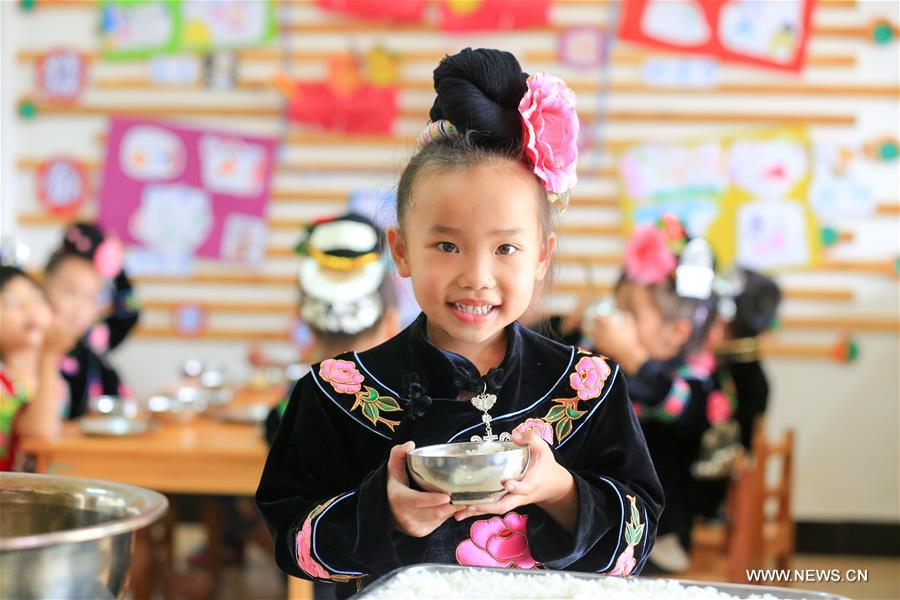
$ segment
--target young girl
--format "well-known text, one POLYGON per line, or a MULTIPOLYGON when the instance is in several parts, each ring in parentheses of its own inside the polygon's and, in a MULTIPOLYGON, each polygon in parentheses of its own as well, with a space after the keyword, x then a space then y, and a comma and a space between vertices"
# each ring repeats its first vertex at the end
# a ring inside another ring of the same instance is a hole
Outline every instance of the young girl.
POLYGON ((61 245, 51 256, 45 270, 45 290, 52 307, 69 330, 77 333, 79 341, 62 363, 62 373, 69 387, 71 402, 70 417, 75 418, 87 411, 91 400, 102 395, 127 395, 126 391, 115 371, 104 358, 107 352, 121 343, 138 320, 138 309, 129 280, 122 268, 122 248, 114 237, 105 236, 99 228, 91 224, 79 223, 68 227, 61 245), (104 288, 111 280, 112 286, 111 309, 103 322, 99 322, 104 306, 103 298, 104 288))
POLYGON ((67 333, 63 325, 54 321, 50 308, 38 284, 16 266, 0 266, 0 389, 0 472, 21 468, 21 464, 16 455, 16 439, 21 436, 52 437, 58 432, 61 416, 67 406, 67 389, 59 374, 60 360, 74 343, 75 338, 67 333))
POLYGON ((630 394, 665 494, 665 510, 659 522, 658 541, 650 557, 653 565, 669 573, 687 570, 691 528, 695 511, 689 498, 693 485, 691 466, 698 458, 701 437, 712 423, 727 417, 730 409, 723 395, 714 393, 710 360, 694 360, 716 315, 717 296, 712 292, 714 277, 712 253, 705 239, 688 239, 677 219, 663 218, 662 227, 646 226, 635 231, 626 247, 624 273, 616 288, 616 301, 622 313, 598 317, 588 328, 594 347, 618 360, 626 374, 630 394))
POLYGON ((554 247, 551 198, 560 204, 575 181, 577 120, 573 95, 561 80, 541 73, 528 77, 510 53, 468 49, 444 59, 433 74, 437 96, 418 151, 402 174, 398 188, 398 228, 388 231, 389 246, 400 274, 410 278, 423 314, 398 336, 366 352, 351 352, 318 364, 297 385, 275 439, 257 493, 257 501, 275 539, 279 567, 298 577, 351 584, 339 590, 344 595, 397 567, 426 561, 477 566, 563 569, 629 575, 639 571, 653 542, 663 497, 618 365, 606 359, 547 339, 517 324, 546 274, 554 247), (448 495, 415 490, 406 473, 406 455, 416 447, 464 441, 485 431, 481 413, 469 401, 485 391, 498 397, 491 411, 495 433, 510 433, 517 444, 530 446, 531 462, 522 480, 505 482, 506 495, 493 504, 474 506, 452 505, 448 495))

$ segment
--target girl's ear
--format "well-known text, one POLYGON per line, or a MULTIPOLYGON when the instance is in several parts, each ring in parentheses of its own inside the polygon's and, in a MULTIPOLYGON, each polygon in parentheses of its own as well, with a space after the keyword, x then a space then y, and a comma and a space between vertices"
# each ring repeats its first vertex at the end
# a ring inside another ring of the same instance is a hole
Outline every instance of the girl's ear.
POLYGON ((544 280, 550 266, 552 257, 555 251, 557 238, 555 233, 550 233, 542 245, 541 252, 539 256, 539 260, 536 272, 535 280, 539 282, 544 280))
POLYGON ((393 227, 387 230, 387 239, 391 254, 399 275, 402 277, 410 277, 411 273, 409 265, 408 254, 408 250, 402 232, 397 227, 393 227))

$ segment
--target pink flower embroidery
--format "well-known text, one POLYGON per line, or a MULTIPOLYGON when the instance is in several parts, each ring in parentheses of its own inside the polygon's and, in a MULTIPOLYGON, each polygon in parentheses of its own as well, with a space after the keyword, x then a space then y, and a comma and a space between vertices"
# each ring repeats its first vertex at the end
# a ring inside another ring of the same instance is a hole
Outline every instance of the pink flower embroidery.
POLYGON ((88 336, 88 342, 94 351, 102 354, 108 350, 110 333, 108 327, 104 324, 98 324, 92 328, 88 336))
POLYGON ((494 516, 490 519, 476 521, 470 528, 470 538, 459 544, 456 550, 457 562, 462 565, 474 566, 530 569, 537 565, 530 552, 527 536, 527 516, 521 516, 514 512, 510 512, 502 518, 494 516))
POLYGON ((551 193, 562 194, 573 188, 577 181, 576 170, 578 155, 577 141, 579 130, 579 123, 575 108, 575 96, 562 79, 543 73, 536 73, 527 78, 527 90, 520 103, 518 109, 523 121, 525 150, 534 166, 533 171, 544 183, 546 189, 551 193))
POLYGON ((691 392, 689 384, 681 378, 678 378, 673 381, 673 388, 670 392, 663 405, 664 412, 673 417, 679 416, 682 412, 691 392))
POLYGON ((686 363, 702 377, 707 378, 714 372, 716 366, 715 361, 715 357, 712 352, 705 351, 707 352, 701 352, 691 355, 686 358, 686 363))
POLYGON ((362 389, 360 384, 365 380, 353 363, 349 361, 331 359, 327 359, 321 363, 319 371, 320 376, 331 384, 336 392, 346 394, 354 394, 362 389))
POLYGON ((94 254, 93 260, 94 266, 100 276, 106 279, 110 279, 114 277, 121 271, 123 259, 123 251, 122 246, 118 239, 110 236, 99 245, 94 254))
POLYGON ((604 383, 610 374, 611 370, 609 366, 602 358, 595 356, 583 356, 576 365, 576 372, 570 375, 570 385, 577 393, 578 398, 585 401, 599 396, 603 388, 604 383))
POLYGON ((636 565, 636 560, 634 557, 634 546, 629 546, 620 555, 617 560, 613 570, 608 573, 609 576, 629 576, 636 565))
POLYGON ((538 419, 529 418, 525 422, 520 424, 513 429, 514 432, 524 433, 528 431, 534 431, 540 435, 547 443, 552 445, 553 441, 553 427, 545 421, 538 419))
POLYGON ((627 545, 626 549, 620 554, 612 571, 607 574, 610 576, 620 576, 624 577, 630 575, 636 565, 636 560, 634 556, 634 548, 641 540, 644 530, 644 526, 641 522, 635 496, 629 495, 625 497, 630 501, 630 521, 626 524, 624 537, 627 545))
POLYGON ((707 402, 707 419, 711 425, 715 425, 724 421, 731 417, 732 407, 730 402, 726 395, 721 390, 714 390, 708 395, 707 402))
POLYGON ((651 285, 664 281, 674 270, 677 263, 676 257, 668 246, 663 232, 653 226, 645 226, 636 230, 628 240, 625 251, 625 271, 628 279, 644 285, 651 285))
POLYGON ((70 356, 63 356, 60 360, 60 369, 64 374, 69 375, 73 375, 77 374, 79 370, 79 366, 78 361, 74 358, 70 356))
POLYGON ((305 572, 314 577, 325 579, 329 579, 329 573, 311 557, 311 528, 312 515, 305 520, 301 530, 297 533, 296 538, 297 558, 298 564, 305 572))

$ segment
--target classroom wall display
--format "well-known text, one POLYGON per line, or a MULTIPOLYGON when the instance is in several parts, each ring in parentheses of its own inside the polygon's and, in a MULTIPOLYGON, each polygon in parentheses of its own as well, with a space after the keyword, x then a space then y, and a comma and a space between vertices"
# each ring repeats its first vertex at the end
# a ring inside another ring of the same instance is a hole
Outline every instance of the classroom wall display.
POLYGON ((365 19, 398 22, 421 22, 427 4, 426 0, 315 0, 318 7, 324 10, 338 13, 347 16, 365 19))
POLYGON ((706 55, 724 61, 780 70, 798 72, 803 68, 815 0, 802 0, 779 2, 761 2, 757 0, 631 0, 621 4, 618 35, 621 40, 684 53, 706 55))
POLYGON ((243 47, 263 44, 274 39, 276 28, 275 6, 272 0, 102 0, 100 4, 101 18, 101 47, 105 58, 131 58, 163 53, 186 51, 208 51, 213 49, 243 47))
POLYGON ((74 103, 79 99, 85 86, 89 64, 87 58, 81 53, 75 50, 61 48, 46 52, 39 56, 35 63, 35 82, 38 93, 41 98, 50 102, 67 103, 74 103))
POLYGON ((196 256, 257 266, 264 258, 267 234, 266 213, 276 142, 271 139, 238 135, 218 131, 188 128, 159 121, 128 118, 113 118, 110 123, 99 197, 99 220, 104 227, 117 232, 124 242, 173 260, 196 256))
POLYGON ((587 26, 573 26, 565 29, 559 34, 557 49, 560 62, 574 68, 587 70, 601 67, 606 59, 607 41, 606 35, 601 28, 587 26))
POLYGON ((810 204, 809 195, 813 156, 806 132, 802 127, 758 132, 692 142, 649 142, 627 148, 623 153, 619 167, 623 193, 622 202, 626 228, 657 221, 665 214, 676 214, 683 222, 690 236, 706 236, 713 246, 719 264, 725 266, 735 263, 746 267, 763 270, 816 265, 821 251, 818 219, 810 204))
POLYGON ((439 25, 441 30, 448 33, 467 33, 471 32, 525 29, 546 26, 549 22, 549 11, 552 0, 440 0, 439 5, 440 20, 439 25))
POLYGON ((51 215, 64 219, 72 217, 79 213, 90 192, 90 182, 87 170, 79 161, 63 156, 57 156, 44 161, 35 172, 36 180, 36 192, 39 203, 51 215))
POLYGON ((376 51, 361 57, 350 54, 336 54, 328 58, 328 75, 325 81, 294 81, 282 74, 276 80, 275 84, 288 101, 287 113, 290 119, 327 130, 356 134, 384 134, 392 132, 397 118, 399 89, 396 84, 398 57, 382 51, 376 51))
POLYGON ((208 318, 208 314, 206 308, 201 304, 189 302, 185 302, 175 305, 172 309, 171 316, 173 329, 179 337, 200 337, 205 332, 208 318))

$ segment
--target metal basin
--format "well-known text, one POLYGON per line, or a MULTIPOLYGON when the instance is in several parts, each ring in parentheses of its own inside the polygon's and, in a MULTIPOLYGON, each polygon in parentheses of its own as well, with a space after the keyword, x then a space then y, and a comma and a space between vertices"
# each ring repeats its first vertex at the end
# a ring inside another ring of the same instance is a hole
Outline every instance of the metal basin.
POLYGON ((167 499, 159 493, 128 485, 103 481, 68 477, 19 473, 0 473, 0 599, 30 598, 83 599, 120 598, 124 596, 131 565, 135 531, 151 524, 163 516, 168 507, 167 499))

